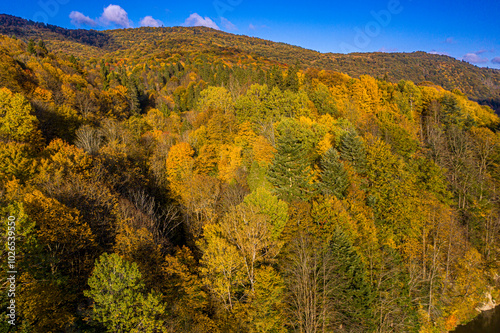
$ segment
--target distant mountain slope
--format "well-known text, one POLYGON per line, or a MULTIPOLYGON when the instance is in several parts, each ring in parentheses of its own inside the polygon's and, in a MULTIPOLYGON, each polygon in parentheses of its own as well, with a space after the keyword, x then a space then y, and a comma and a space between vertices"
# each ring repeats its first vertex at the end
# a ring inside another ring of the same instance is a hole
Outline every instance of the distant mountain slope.
POLYGON ((442 55, 435 55, 423 52, 416 52, 412 53, 354 53, 346 55, 342 54, 327 54, 334 62, 331 68, 337 71, 343 72, 355 77, 366 73, 383 78, 386 74, 390 81, 397 81, 403 79, 418 82, 429 81, 439 85, 449 90, 457 88, 474 100, 482 102, 488 102, 499 107, 500 95, 500 70, 477 67, 466 62, 457 60, 451 57, 442 55))
POLYGON ((0 14, 0 33, 10 36, 14 35, 18 37, 49 40, 72 41, 88 45, 102 48, 110 44, 111 35, 94 30, 76 29, 66 29, 53 25, 36 22, 5 14, 0 14))
POLYGON ((123 29, 100 31, 79 29, 73 30, 31 21, 0 13, 0 33, 24 39, 44 39, 53 50, 68 52, 84 58, 109 53, 111 57, 133 52, 140 58, 168 56, 175 52, 184 52, 188 51, 234 53, 243 52, 251 55, 264 57, 277 62, 290 65, 299 62, 304 66, 337 71, 356 77, 366 74, 396 82, 400 80, 410 80, 416 83, 427 81, 440 85, 449 90, 459 89, 470 98, 484 104, 488 104, 500 113, 500 70, 477 67, 465 62, 446 56, 429 54, 424 52, 402 53, 358 53, 344 54, 322 53, 283 43, 278 43, 258 38, 232 34, 204 27, 179 27, 123 29))

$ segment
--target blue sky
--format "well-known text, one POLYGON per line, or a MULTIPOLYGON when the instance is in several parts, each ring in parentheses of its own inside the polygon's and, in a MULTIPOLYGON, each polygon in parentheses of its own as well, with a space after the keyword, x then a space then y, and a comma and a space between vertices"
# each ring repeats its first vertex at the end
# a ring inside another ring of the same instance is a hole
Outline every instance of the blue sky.
POLYGON ((371 52, 375 51, 396 52, 423 51, 448 55, 483 67, 500 68, 500 0, 464 1, 396 0, 370 1, 366 0, 354 1, 311 1, 213 0, 202 1, 112 0, 88 0, 84 1, 68 0, 13 0, 0 3, 0 12, 68 28, 82 28, 105 29, 126 27, 153 26, 206 25, 224 31, 288 43, 323 52, 371 52))

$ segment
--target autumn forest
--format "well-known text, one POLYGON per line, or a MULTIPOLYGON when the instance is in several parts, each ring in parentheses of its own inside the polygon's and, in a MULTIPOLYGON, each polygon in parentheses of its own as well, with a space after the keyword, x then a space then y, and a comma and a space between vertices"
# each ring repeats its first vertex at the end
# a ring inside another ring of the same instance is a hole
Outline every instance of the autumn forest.
MULTIPOLYGON (((0 332, 352 332, 446 332, 473 318, 488 300, 500 298, 500 150, 499 117, 490 106, 498 95, 495 70, 480 72, 463 64, 471 77, 492 76, 489 87, 478 90, 482 80, 437 82, 430 76, 419 81, 410 71, 405 79, 404 64, 384 77, 364 67, 355 68, 356 55, 343 63, 354 71, 336 71, 304 53, 287 51, 288 47, 239 36, 223 45, 208 28, 143 28, 101 32, 78 30, 71 32, 5 18, 0 44, 0 210, 4 226, 9 216, 16 218, 16 329, 2 320, 0 332)), ((0 298, 2 317, 6 317, 9 300, 3 284, 0 298)), ((1 260, 2 272, 8 272, 7 260, 1 260)), ((4 227, 1 240, 7 242, 8 232, 4 227)), ((430 63, 435 59, 417 54, 430 63)))

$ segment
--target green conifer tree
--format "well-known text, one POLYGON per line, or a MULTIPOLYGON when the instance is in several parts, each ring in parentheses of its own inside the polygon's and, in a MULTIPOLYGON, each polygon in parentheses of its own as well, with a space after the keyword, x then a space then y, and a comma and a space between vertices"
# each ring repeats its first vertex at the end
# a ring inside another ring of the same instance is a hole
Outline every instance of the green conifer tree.
POLYGON ((100 69, 100 71, 101 79, 103 83, 103 90, 107 90, 109 87, 109 82, 110 80, 109 73, 110 75, 109 68, 105 63, 103 59, 101 62, 100 69))
POLYGON ((277 152, 269 168, 268 175, 269 182, 274 185, 276 194, 282 199, 289 202, 298 200, 305 201, 311 198, 314 192, 314 187, 311 181, 311 170, 307 156, 307 152, 301 141, 294 136, 291 130, 286 130, 278 140, 277 147, 277 152))
POLYGON ((281 68, 277 66, 273 66, 267 73, 267 85, 268 85, 270 89, 277 87, 281 90, 285 90, 285 85, 281 68))
POLYGON ((321 182, 319 186, 320 190, 323 195, 334 195, 339 198, 343 198, 350 184, 347 173, 339 159, 339 154, 337 150, 331 147, 324 155, 321 160, 321 166, 322 170, 321 175, 321 182))
POLYGON ((343 232, 341 228, 337 227, 333 233, 332 238, 326 251, 325 260, 322 264, 327 266, 321 269, 327 282, 319 285, 328 290, 321 290, 320 295, 327 296, 328 300, 326 302, 328 309, 325 320, 325 326, 329 327, 328 331, 335 331, 341 326, 345 332, 367 332, 371 331, 372 325, 372 315, 371 308, 373 295, 370 284, 367 278, 367 272, 361 258, 354 248, 347 235, 343 232))
POLYGON ((340 148, 341 158, 352 163, 358 173, 363 174, 366 172, 366 153, 364 145, 360 137, 353 132, 347 132, 342 136, 340 148))
POLYGON ((140 109, 139 93, 137 87, 135 83, 131 81, 128 88, 129 92, 129 96, 130 112, 133 114, 139 114, 141 110, 140 109))
POLYGON ((37 52, 39 56, 43 57, 47 55, 48 53, 48 49, 47 49, 45 44, 43 40, 40 40, 38 43, 38 45, 37 52))
POLYGON ((298 76, 297 74, 300 69, 300 66, 298 62, 293 66, 290 66, 287 71, 287 74, 286 79, 284 83, 285 89, 289 89, 293 92, 297 93, 299 89, 299 83, 298 76))
POLYGON ((31 54, 35 55, 36 54, 35 45, 33 39, 30 39, 27 46, 27 51, 31 54))

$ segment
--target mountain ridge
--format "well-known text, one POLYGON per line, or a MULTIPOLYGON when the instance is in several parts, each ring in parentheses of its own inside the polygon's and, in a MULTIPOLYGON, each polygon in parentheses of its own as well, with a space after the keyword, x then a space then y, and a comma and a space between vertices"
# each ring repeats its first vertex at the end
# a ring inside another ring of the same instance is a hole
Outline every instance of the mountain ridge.
POLYGON ((299 63, 304 67, 311 67, 323 70, 331 70, 347 74, 352 77, 358 77, 365 74, 395 82, 402 80, 410 80, 418 84, 427 81, 439 85, 448 90, 458 89, 473 100, 490 106, 500 113, 500 70, 488 68, 481 68, 445 55, 430 54, 422 51, 390 53, 378 52, 341 54, 337 53, 324 53, 281 42, 275 42, 255 37, 234 34, 205 27, 167 27, 155 28, 147 27, 105 30, 101 31, 81 29, 67 29, 53 25, 35 22, 7 14, 0 14, 0 33, 6 35, 24 39, 42 39, 55 51, 69 51, 79 57, 86 58, 90 55, 119 55, 121 51, 141 48, 146 54, 158 56, 165 49, 182 51, 189 49, 200 51, 205 47, 217 46, 263 57, 281 64, 292 65, 299 63))

